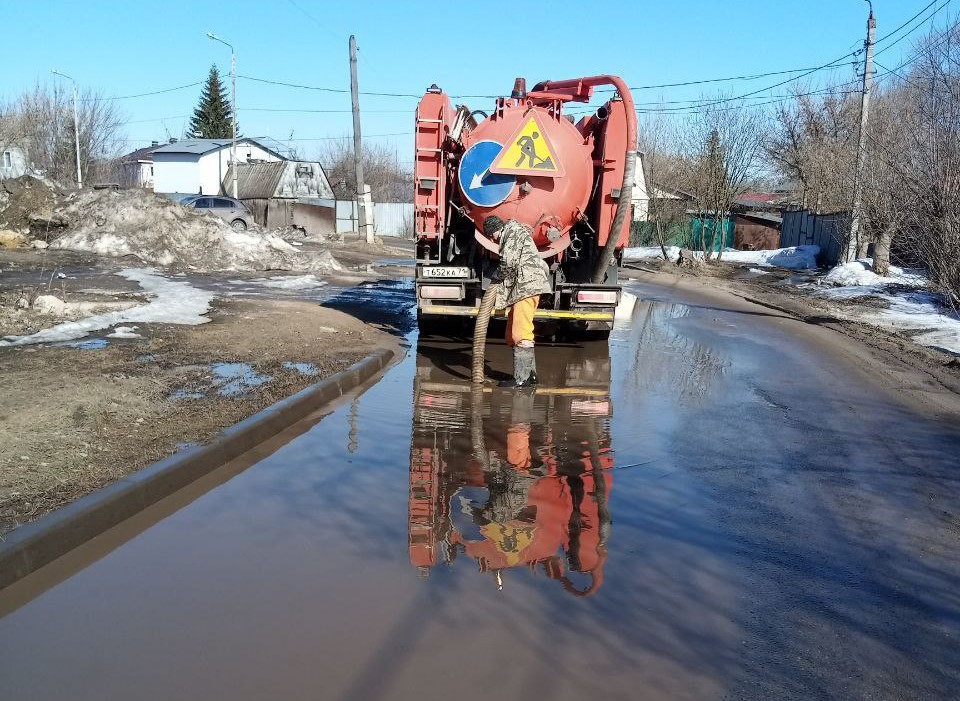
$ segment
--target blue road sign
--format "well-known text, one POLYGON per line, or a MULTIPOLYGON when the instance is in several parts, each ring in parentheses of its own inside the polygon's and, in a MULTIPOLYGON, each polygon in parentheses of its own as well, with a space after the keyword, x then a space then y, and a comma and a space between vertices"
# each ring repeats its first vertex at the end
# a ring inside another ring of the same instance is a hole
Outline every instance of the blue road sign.
POLYGON ((482 207, 493 207, 503 202, 511 193, 516 183, 516 176, 490 173, 490 167, 504 146, 494 141, 485 140, 476 143, 467 150, 461 159, 458 173, 461 190, 466 198, 475 205, 482 207))

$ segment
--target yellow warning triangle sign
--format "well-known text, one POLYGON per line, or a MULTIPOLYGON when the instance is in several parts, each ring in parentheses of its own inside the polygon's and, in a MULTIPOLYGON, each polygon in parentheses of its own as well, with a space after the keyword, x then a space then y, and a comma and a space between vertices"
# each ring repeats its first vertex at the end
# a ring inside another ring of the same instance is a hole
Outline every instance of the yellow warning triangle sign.
POLYGON ((489 169, 491 173, 551 177, 562 177, 564 173, 561 163, 557 157, 557 153, 540 123, 537 115, 533 112, 522 124, 506 144, 489 169))

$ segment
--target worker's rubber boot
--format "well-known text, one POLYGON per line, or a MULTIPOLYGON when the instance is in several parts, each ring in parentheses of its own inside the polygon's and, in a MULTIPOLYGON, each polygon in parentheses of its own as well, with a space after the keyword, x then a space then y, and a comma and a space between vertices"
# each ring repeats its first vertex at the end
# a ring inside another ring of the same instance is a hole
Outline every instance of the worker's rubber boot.
POLYGON ((536 386, 537 380, 535 362, 534 347, 529 347, 515 346, 513 350, 514 368, 514 375, 512 379, 499 384, 503 387, 512 387, 521 388, 536 386))

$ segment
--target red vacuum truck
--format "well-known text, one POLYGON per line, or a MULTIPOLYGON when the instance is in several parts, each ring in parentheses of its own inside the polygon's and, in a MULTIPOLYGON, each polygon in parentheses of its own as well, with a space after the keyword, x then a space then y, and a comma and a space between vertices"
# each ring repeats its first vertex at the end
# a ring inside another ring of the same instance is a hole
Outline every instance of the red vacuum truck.
POLYGON ((528 92, 524 78, 516 79, 511 96, 497 98, 490 113, 453 105, 450 97, 435 85, 428 89, 416 109, 414 226, 416 238, 416 287, 420 328, 442 328, 451 318, 476 317, 482 296, 498 264, 498 245, 482 233, 486 217, 516 220, 532 228, 534 242, 551 270, 552 295, 542 295, 535 317, 602 334, 609 333, 620 294, 617 272, 631 222, 631 197, 636 165, 637 122, 632 97, 624 82, 616 76, 596 76, 568 80, 540 82, 528 92), (603 106, 577 119, 564 111, 568 104, 589 102, 597 86, 610 86, 612 96, 603 106))

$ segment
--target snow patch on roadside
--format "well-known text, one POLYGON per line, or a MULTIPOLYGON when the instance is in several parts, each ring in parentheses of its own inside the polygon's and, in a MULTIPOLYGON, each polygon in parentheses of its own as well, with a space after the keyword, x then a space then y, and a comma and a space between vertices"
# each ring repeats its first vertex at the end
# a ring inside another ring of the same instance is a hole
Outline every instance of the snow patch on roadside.
POLYGON ((799 246, 769 250, 745 251, 726 249, 722 253, 721 262, 732 263, 763 267, 775 267, 797 270, 817 268, 816 258, 820 251, 819 247, 815 245, 803 245, 799 246))
POLYGON ((231 280, 231 284, 254 284, 260 286, 274 289, 289 290, 305 290, 318 288, 328 285, 326 281, 320 280, 311 274, 299 276, 275 276, 267 278, 260 278, 248 280, 231 280))
POLYGON ((890 266, 890 275, 885 277, 873 272, 873 260, 869 258, 839 265, 830 270, 821 280, 826 283, 843 287, 864 286, 876 286, 892 284, 897 284, 915 287, 921 287, 926 286, 927 280, 925 276, 916 272, 908 272, 896 266, 890 266))
POLYGON ((620 300, 615 309, 614 320, 631 320, 638 298, 633 294, 625 290, 621 292, 620 300))
MULTIPOLYGON (((779 249, 751 251, 741 251, 733 249, 725 249, 720 257, 721 262, 764 267, 778 267, 796 270, 817 268, 816 258, 820 251, 817 245, 804 245, 779 249)), ((660 247, 634 247, 624 249, 623 258, 624 262, 658 259, 663 257, 660 247)), ((666 249, 670 260, 675 261, 679 255, 681 249, 672 245, 666 249)), ((694 255, 700 258, 704 257, 702 251, 694 251, 694 255)))
POLYGON ((84 337, 92 332, 130 322, 193 325, 203 324, 210 320, 204 316, 209 310, 209 306, 215 295, 210 292, 193 287, 188 282, 171 280, 162 276, 152 269, 125 269, 118 274, 138 283, 144 292, 152 296, 147 303, 123 310, 114 311, 56 325, 33 334, 24 336, 9 336, 0 340, 0 347, 66 341, 84 337))
POLYGON ((890 304, 889 308, 879 312, 874 316, 880 324, 909 332, 920 332, 910 334, 913 340, 922 345, 940 349, 960 355, 960 317, 954 312, 947 312, 940 305, 936 295, 925 292, 910 292, 897 295, 878 295, 890 304))
MULTIPOLYGON (((623 262, 634 262, 644 260, 663 259, 663 252, 659 246, 653 247, 637 247, 625 248, 623 252, 623 262)), ((671 261, 675 261, 678 257, 680 252, 680 248, 675 246, 669 246, 667 249, 668 256, 671 261)))

